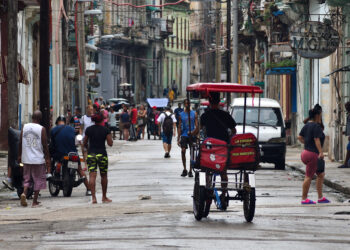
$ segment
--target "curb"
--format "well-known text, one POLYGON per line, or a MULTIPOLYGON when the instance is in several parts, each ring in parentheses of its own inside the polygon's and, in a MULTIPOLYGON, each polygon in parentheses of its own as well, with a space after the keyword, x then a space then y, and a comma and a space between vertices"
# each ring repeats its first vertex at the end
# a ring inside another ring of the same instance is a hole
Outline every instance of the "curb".
MULTIPOLYGON (((350 195, 350 188, 346 187, 343 186, 330 180, 325 177, 324 180, 324 184, 327 186, 340 192, 347 195, 350 195)), ((305 174, 305 171, 302 169, 296 166, 291 165, 286 163, 286 167, 287 166, 294 170, 298 171, 303 174, 305 174)))

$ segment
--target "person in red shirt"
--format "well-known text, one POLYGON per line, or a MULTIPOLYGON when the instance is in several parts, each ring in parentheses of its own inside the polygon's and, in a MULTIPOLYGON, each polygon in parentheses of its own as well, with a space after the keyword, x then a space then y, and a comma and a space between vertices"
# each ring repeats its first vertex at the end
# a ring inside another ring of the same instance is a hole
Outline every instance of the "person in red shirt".
POLYGON ((135 126, 137 122, 137 116, 138 112, 134 104, 132 105, 131 106, 131 113, 130 115, 131 119, 130 136, 130 140, 132 141, 136 141, 137 139, 136 133, 135 126))

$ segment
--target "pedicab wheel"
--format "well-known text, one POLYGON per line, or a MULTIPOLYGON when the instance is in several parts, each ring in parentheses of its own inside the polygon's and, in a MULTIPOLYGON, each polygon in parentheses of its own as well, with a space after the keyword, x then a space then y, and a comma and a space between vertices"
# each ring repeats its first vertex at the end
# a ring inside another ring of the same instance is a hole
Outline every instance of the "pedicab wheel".
POLYGON ((243 203, 244 215, 247 222, 251 222, 253 220, 255 212, 255 205, 256 201, 255 188, 251 188, 248 186, 244 188, 243 195, 243 203))
POLYGON ((193 212, 196 219, 196 220, 200 221, 204 216, 205 204, 205 188, 201 186, 199 186, 199 177, 197 172, 196 174, 194 187, 193 196, 193 212))
POLYGON ((207 199, 205 203, 205 207, 204 209, 203 216, 204 218, 208 217, 209 214, 212 201, 211 199, 209 200, 207 199))
POLYGON ((50 191, 51 196, 55 197, 59 194, 60 190, 59 186, 54 184, 53 182, 49 180, 48 183, 49 189, 49 193, 50 191))
MULTIPOLYGON (((26 197, 28 199, 32 197, 34 190, 33 192, 33 187, 32 187, 28 188, 28 189, 26 197)), ((24 188, 22 187, 18 187, 20 188, 17 188, 16 192, 17 190, 17 193, 18 197, 20 198, 24 190, 24 188)))

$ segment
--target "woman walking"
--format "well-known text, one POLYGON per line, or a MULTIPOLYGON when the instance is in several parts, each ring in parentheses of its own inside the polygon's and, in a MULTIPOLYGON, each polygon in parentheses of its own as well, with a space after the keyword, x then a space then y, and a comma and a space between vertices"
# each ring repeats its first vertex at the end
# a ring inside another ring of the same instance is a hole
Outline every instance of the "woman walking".
POLYGON ((302 188, 302 199, 301 204, 305 205, 308 204, 317 204, 308 198, 308 193, 313 176, 317 173, 316 185, 318 196, 318 203, 329 203, 330 201, 323 196, 322 189, 325 175, 324 170, 324 157, 322 149, 325 138, 322 127, 322 109, 316 107, 309 111, 309 119, 302 129, 300 133, 298 138, 300 142, 304 144, 304 149, 301 155, 301 160, 306 166, 306 172, 304 182, 302 188))
POLYGON ((89 186, 91 190, 93 204, 97 203, 96 194, 96 183, 97 169, 99 168, 100 172, 102 189, 102 202, 105 203, 113 202, 106 196, 107 190, 108 180, 107 176, 108 166, 108 158, 106 150, 105 141, 111 147, 113 143, 112 137, 109 129, 104 126, 104 119, 102 113, 98 113, 92 116, 92 120, 96 124, 87 128, 85 133, 84 142, 84 146, 87 147, 88 145, 88 151, 87 162, 89 174, 89 186))
POLYGON ((123 136, 124 140, 128 141, 129 139, 129 133, 131 118, 130 120, 130 115, 128 109, 126 105, 123 105, 123 111, 121 115, 120 116, 120 122, 122 123, 123 129, 123 136))
POLYGON ((141 104, 138 113, 137 122, 138 120, 138 128, 137 135, 139 140, 141 136, 142 133, 142 139, 144 139, 145 131, 146 122, 147 114, 146 110, 143 104, 141 104))

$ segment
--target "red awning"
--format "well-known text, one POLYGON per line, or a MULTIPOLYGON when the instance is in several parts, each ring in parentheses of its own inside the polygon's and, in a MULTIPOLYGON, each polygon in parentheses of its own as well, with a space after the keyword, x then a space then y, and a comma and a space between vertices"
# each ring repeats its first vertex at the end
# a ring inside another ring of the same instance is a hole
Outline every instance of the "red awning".
POLYGON ((238 93, 252 93, 250 94, 258 93, 263 93, 263 92, 260 88, 260 87, 255 86, 251 86, 233 83, 198 83, 194 84, 188 85, 186 90, 192 92, 190 91, 206 92, 204 93, 215 92, 219 92, 238 93))
MULTIPOLYGON (((0 65, 0 84, 9 82, 7 80, 7 56, 1 56, 0 65)), ((28 85, 29 83, 26 70, 25 70, 23 66, 19 61, 18 63, 18 68, 17 66, 18 72, 18 82, 21 83, 28 85)))

